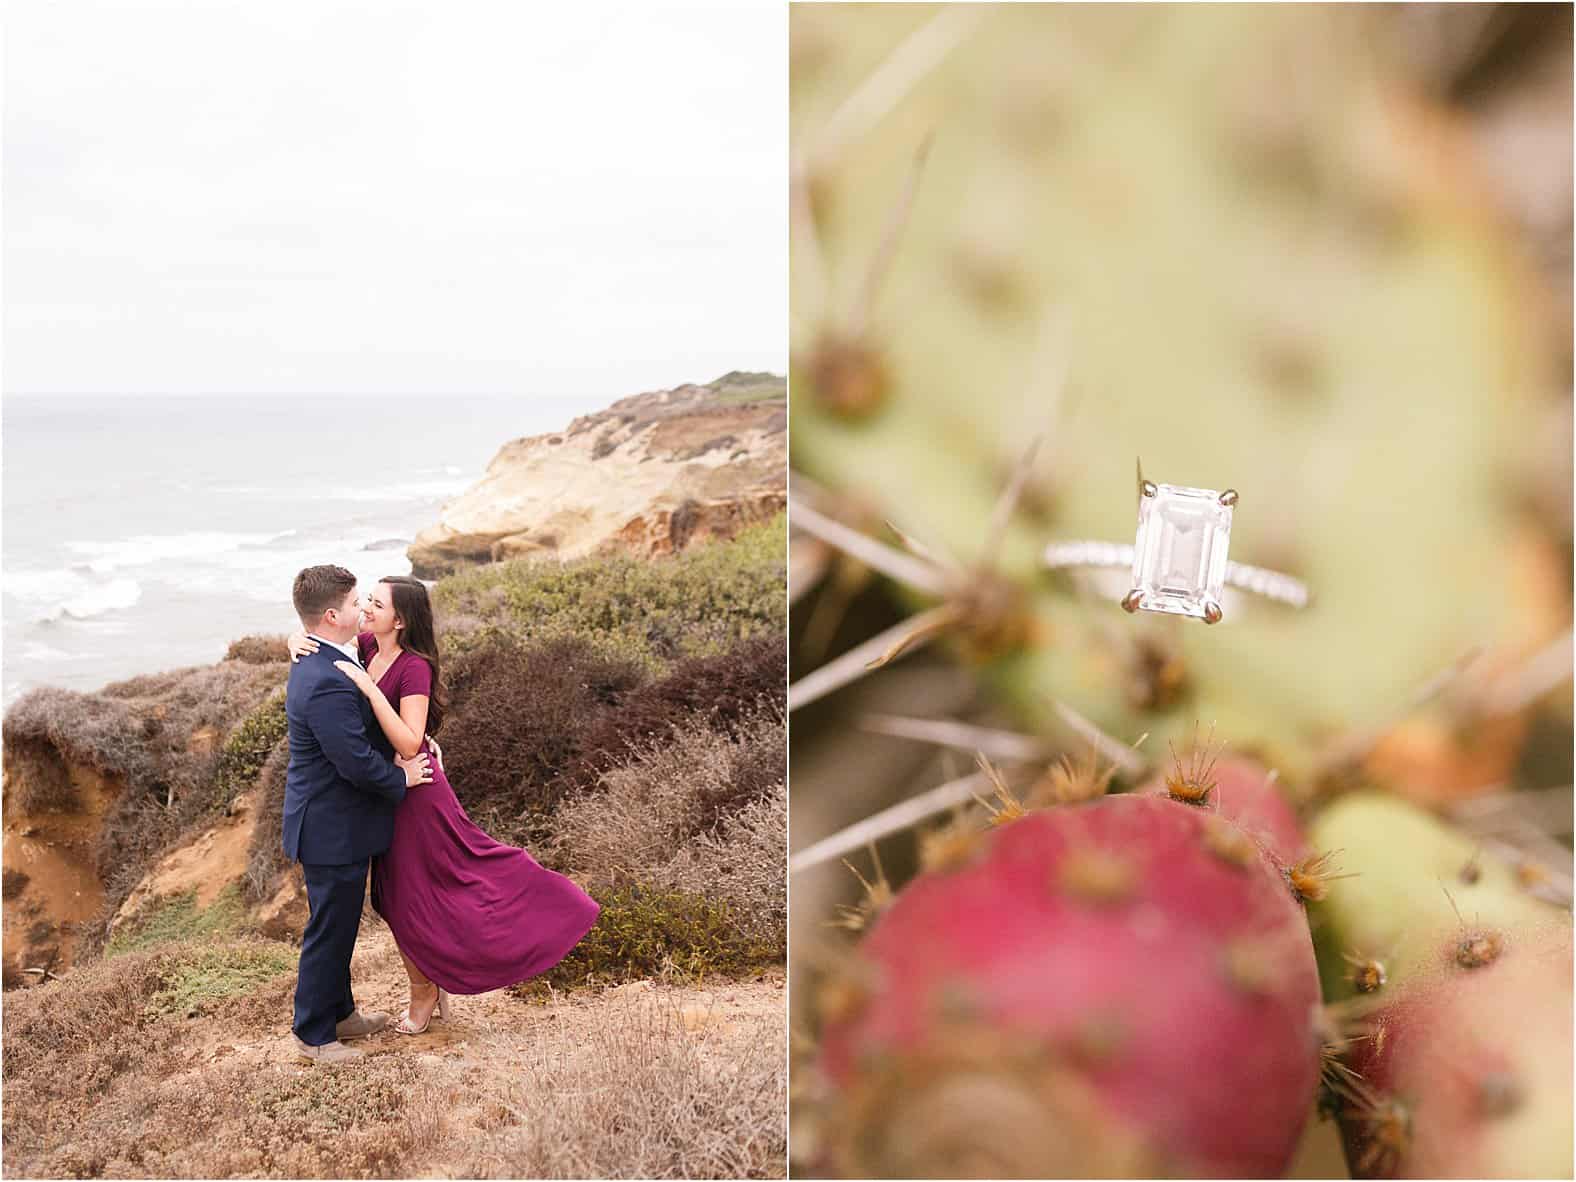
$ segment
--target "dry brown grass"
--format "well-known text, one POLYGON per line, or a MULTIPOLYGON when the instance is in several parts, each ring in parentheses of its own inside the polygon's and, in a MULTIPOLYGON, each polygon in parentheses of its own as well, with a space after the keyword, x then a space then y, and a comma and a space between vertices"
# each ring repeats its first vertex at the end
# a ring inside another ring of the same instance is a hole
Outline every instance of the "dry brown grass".
POLYGON ((289 1017, 296 951, 272 940, 179 943, 112 957, 72 970, 63 980, 9 997, 4 1034, 6 1176, 227 1177, 231 1176, 318 1177, 401 1176, 411 1153, 432 1144, 438 1136, 437 1097, 427 1089, 418 1065, 398 1058, 375 1058, 351 1067, 267 1072, 197 1062, 188 1045, 218 1030, 240 1039, 266 1037, 289 1017))
POLYGON ((785 731, 781 714, 767 702, 739 721, 736 741, 697 720, 675 730, 669 738, 647 744, 632 760, 603 774, 600 790, 583 793, 562 803, 554 819, 554 857, 587 880, 595 892, 628 883, 695 894, 727 903, 733 924, 753 942, 786 950, 786 802, 785 731))
POLYGON ((2 1070, 8 1095, 4 1108, 8 1141, 18 1106, 12 1103, 11 1089, 26 1080, 36 1099, 80 1102, 102 1089, 133 1063, 154 1055, 172 1041, 144 1011, 147 1001, 168 983, 176 959, 168 949, 126 955, 80 967, 63 980, 6 996, 2 1070))
POLYGON ((515 1079, 489 1096, 487 1130, 470 1136, 453 1175, 486 1178, 755 1178, 784 1176, 786 1155, 785 1115, 786 1081, 785 1019, 755 1018, 743 1032, 713 1026, 687 1033, 675 1007, 651 1001, 617 1006, 583 1041, 539 1043, 521 1057, 515 1079))
POLYGON ((787 784, 779 782, 763 797, 721 821, 715 830, 702 833, 685 846, 661 871, 658 883, 682 891, 698 894, 727 903, 731 922, 745 940, 758 946, 771 947, 786 956, 787 924, 786 866, 787 862, 787 784))
POLYGON ((286 662, 290 659, 287 643, 287 637, 283 634, 245 636, 231 643, 226 652, 224 660, 235 660, 253 664, 266 664, 286 662))
POLYGON ((178 795, 200 786, 211 776, 216 744, 192 744, 192 735, 209 727, 222 737, 284 682, 284 669, 228 660, 215 665, 188 668, 122 681, 90 694, 45 687, 26 694, 5 713, 6 746, 16 741, 46 743, 67 763, 87 766, 102 775, 122 781, 132 793, 168 796, 172 786, 178 795))
POLYGON ((223 1178, 228 1177, 337 1178, 406 1176, 415 1156, 438 1140, 441 1130, 440 1100, 418 1064, 400 1057, 384 1056, 345 1066, 259 1072, 248 1067, 213 1064, 192 1071, 150 1072, 126 1080, 64 1129, 55 1129, 47 1144, 30 1146, 18 1162, 8 1153, 7 1175, 23 1170, 38 1176, 79 1177, 223 1178))
POLYGON ((5 807, 9 816, 19 812, 31 814, 69 810, 77 804, 76 795, 66 764, 55 746, 44 738, 24 735, 10 730, 8 720, 4 748, 5 807))
MULTIPOLYGON (((426 1040, 375 1035, 366 1060, 339 1068, 299 1064, 287 1042, 294 968, 259 979, 251 972, 260 957, 293 958, 294 950, 276 941, 243 940, 168 944, 74 968, 63 979, 9 998, 4 1047, 6 1177, 737 1177, 782 1176, 785 1162, 785 1049, 781 978, 714 984, 711 993, 646 984, 535 1007, 500 993, 462 1000, 453 1020, 426 1040), (160 1004, 205 989, 202 1007, 160 1004)), ((365 1005, 404 995, 403 973, 387 929, 371 929, 358 952, 357 991, 365 1005)))
POLYGON ((740 725, 737 742, 698 720, 674 728, 670 734, 633 749, 629 760, 603 773, 599 788, 562 802, 554 818, 555 856, 574 870, 603 882, 638 876, 669 863, 694 836, 713 830, 722 818, 768 795, 772 787, 786 779, 784 723, 774 707, 763 706, 740 725))

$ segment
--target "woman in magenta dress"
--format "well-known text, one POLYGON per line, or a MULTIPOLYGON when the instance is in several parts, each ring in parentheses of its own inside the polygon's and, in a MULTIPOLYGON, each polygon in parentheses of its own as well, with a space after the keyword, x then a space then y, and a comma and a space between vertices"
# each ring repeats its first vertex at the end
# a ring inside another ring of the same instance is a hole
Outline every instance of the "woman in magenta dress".
MULTIPOLYGON (((435 1010, 446 1018, 449 994, 474 994, 501 988, 533 977, 556 965, 593 926, 600 906, 568 878, 542 867, 524 850, 496 842, 468 818, 436 759, 431 785, 409 791, 396 811, 393 840, 387 853, 372 860, 371 901, 394 935, 410 980, 409 1008, 392 1029, 409 1035, 424 1032, 435 1010)), ((367 695, 380 725, 398 755, 432 750, 425 741, 441 727, 445 703, 432 612, 426 586, 407 575, 382 579, 366 599, 365 630, 357 638, 363 668, 347 660, 335 663, 367 695)), ((289 638, 292 655, 316 650, 316 642, 299 633, 289 638)))

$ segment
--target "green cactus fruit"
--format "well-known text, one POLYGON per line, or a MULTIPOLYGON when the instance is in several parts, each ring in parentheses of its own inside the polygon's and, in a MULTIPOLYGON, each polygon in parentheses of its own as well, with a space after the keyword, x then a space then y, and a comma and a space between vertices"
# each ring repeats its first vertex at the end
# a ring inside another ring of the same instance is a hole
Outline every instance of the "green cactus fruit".
POLYGON ((1351 979, 1355 962, 1379 961, 1391 986, 1429 975, 1455 954, 1471 960, 1474 939, 1514 941, 1521 930, 1536 930, 1568 916, 1563 909, 1532 894, 1522 875, 1463 835, 1414 805, 1387 795, 1372 792, 1347 795, 1323 810, 1310 826, 1309 837, 1317 848, 1338 851, 1342 865, 1359 872, 1339 884, 1317 908, 1312 919, 1328 998, 1343 998, 1357 992, 1351 979))
POLYGON ((1573 1170, 1572 1017, 1571 931, 1567 923, 1520 929, 1502 948, 1488 941, 1467 959, 1448 945, 1441 966, 1421 980, 1399 986, 1361 1021, 1346 1058, 1348 1070, 1336 1108, 1354 1177, 1571 1178, 1573 1170))
POLYGON ((1309 830, 1316 844, 1341 849, 1343 862, 1362 872, 1337 887, 1312 913, 1326 995, 1340 1001, 1330 1011, 1342 1028, 1333 1033, 1332 1046, 1344 1052, 1321 1102, 1341 1122, 1354 1177, 1571 1177, 1571 921, 1568 911, 1533 894, 1529 877, 1418 807, 1390 796, 1367 793, 1345 797, 1323 811, 1309 830))

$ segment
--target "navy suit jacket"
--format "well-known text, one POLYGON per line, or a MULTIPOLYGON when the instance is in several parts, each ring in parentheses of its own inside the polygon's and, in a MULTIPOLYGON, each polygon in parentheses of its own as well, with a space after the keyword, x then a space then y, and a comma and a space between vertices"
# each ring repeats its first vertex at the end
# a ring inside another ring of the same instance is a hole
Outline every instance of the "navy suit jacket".
POLYGON ((385 852, 391 843, 395 807, 406 795, 405 773, 392 762, 393 750, 374 718, 369 701, 333 663, 345 658, 339 650, 323 643, 317 652, 303 657, 292 666, 285 693, 290 757, 286 779, 283 818, 283 848, 288 857, 306 864, 345 865, 385 852))

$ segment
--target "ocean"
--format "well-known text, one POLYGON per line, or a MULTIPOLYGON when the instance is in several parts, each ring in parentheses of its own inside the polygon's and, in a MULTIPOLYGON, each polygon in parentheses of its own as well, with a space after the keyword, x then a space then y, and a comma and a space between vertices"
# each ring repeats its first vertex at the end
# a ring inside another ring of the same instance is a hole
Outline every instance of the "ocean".
POLYGON ((0 404, 3 475, 3 533, 0 537, 0 667, 5 705, 37 685, 88 691, 135 675, 220 660, 231 640, 253 633, 286 633, 296 625, 290 599, 292 579, 303 566, 334 562, 356 572, 364 589, 383 576, 411 571, 404 549, 420 529, 437 522, 442 503, 476 483, 497 450, 510 439, 557 430, 612 401, 553 397, 356 398, 335 396, 211 397, 76 397, 7 395, 0 404), (313 419, 330 421, 332 429, 307 429, 313 419))

